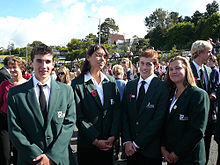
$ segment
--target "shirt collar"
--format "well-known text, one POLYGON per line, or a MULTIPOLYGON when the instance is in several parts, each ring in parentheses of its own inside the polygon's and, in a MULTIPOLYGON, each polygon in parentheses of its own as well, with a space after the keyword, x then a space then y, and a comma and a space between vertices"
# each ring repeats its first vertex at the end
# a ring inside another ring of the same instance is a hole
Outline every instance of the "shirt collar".
MULTIPOLYGON (((90 73, 91 72, 87 72, 84 76, 84 82, 88 82, 90 79, 95 80, 90 73)), ((108 82, 109 80, 109 79, 106 75, 101 72, 100 71, 101 79, 101 83, 105 78, 108 82)))
POLYGON ((49 79, 43 84, 38 80, 37 79, 35 76, 34 74, 33 79, 33 84, 35 88, 39 82, 40 85, 45 85, 46 84, 50 89, 51 83, 51 78, 49 75, 49 79))
POLYGON ((204 71, 204 68, 203 63, 201 68, 194 60, 192 61, 196 68, 197 72, 201 69, 204 71))
POLYGON ((3 67, 5 70, 6 68, 6 70, 10 75, 10 72, 8 68, 4 66, 3 67))
POLYGON ((153 73, 152 75, 145 79, 144 79, 140 76, 138 83, 139 84, 143 83, 141 82, 143 81, 147 82, 145 83, 149 85, 152 80, 155 76, 153 73))

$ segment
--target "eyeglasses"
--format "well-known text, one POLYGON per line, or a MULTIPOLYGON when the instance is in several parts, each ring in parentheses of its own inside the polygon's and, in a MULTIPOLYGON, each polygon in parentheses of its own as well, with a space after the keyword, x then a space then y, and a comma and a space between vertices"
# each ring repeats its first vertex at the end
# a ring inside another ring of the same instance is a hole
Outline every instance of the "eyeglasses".
POLYGON ((108 57, 105 53, 105 55, 97 53, 95 53, 95 55, 97 58, 101 58, 104 57, 104 59, 108 59, 108 57))
POLYGON ((126 62, 124 61, 120 62, 123 64, 126 64, 126 62))
POLYGON ((58 75, 65 75, 65 73, 63 72, 60 72, 56 75, 60 76, 58 75))

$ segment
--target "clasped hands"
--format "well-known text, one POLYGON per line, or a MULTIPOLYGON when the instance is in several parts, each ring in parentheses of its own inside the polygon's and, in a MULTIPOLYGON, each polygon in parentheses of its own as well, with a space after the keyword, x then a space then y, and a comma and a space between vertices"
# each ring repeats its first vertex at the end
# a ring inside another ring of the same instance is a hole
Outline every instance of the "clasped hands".
POLYGON ((129 141, 125 143, 125 152, 127 156, 132 156, 137 150, 134 144, 130 141, 129 141))
POLYGON ((179 159, 177 155, 173 152, 169 153, 166 149, 165 147, 161 147, 161 151, 163 155, 165 160, 169 163, 176 163, 179 159))
POLYGON ((40 162, 36 165, 53 165, 53 164, 52 160, 48 158, 46 154, 42 154, 38 156, 34 159, 32 160, 35 162, 40 160, 40 162))
POLYGON ((101 150, 106 151, 112 148, 113 143, 115 139, 115 138, 116 137, 112 136, 110 137, 106 140, 101 140, 95 139, 92 144, 99 148, 101 150))

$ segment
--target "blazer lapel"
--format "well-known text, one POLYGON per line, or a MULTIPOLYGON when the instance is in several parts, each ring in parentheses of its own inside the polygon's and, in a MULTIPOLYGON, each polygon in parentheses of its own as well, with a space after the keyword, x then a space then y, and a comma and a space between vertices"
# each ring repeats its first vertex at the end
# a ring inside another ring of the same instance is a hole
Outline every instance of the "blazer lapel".
POLYGON ((128 105, 125 106, 128 106, 128 109, 131 110, 130 112, 134 118, 136 118, 138 114, 137 113, 137 102, 136 104, 137 96, 137 87, 139 79, 135 79, 134 81, 133 79, 131 83, 134 83, 130 85, 127 93, 129 95, 128 97, 129 101, 128 99, 128 105))
POLYGON ((103 109, 103 107, 100 99, 98 95, 98 93, 96 89, 94 84, 93 83, 91 79, 89 81, 85 82, 85 87, 89 92, 92 96, 92 97, 96 102, 101 109, 103 109))
POLYGON ((44 119, 42 114, 41 111, 38 101, 36 97, 36 95, 33 84, 33 79, 30 79, 27 83, 27 89, 28 91, 27 96, 26 100, 27 98, 27 102, 30 108, 37 119, 42 127, 44 126, 44 119))
POLYGON ((187 98, 189 86, 188 86, 179 97, 178 99, 172 108, 171 112, 169 113, 168 118, 170 118, 178 111, 179 107, 180 107, 184 105, 184 100, 187 98))
MULTIPOLYGON (((50 123, 51 120, 53 115, 54 115, 54 111, 56 108, 54 107, 57 107, 58 98, 60 90, 60 88, 56 83, 55 81, 51 79, 51 82, 50 95, 48 106, 48 110, 47 121, 47 126, 49 122, 50 123)), ((56 113, 55 115, 57 115, 56 113)))
POLYGON ((112 93, 107 92, 110 90, 108 89, 113 89, 111 87, 111 83, 108 83, 109 81, 105 79, 104 79, 102 83, 103 89, 104 101, 103 105, 104 109, 106 106, 107 108, 110 103, 110 100, 107 100, 112 97, 108 95, 112 93))
POLYGON ((196 83, 198 87, 202 88, 203 90, 203 87, 200 77, 197 72, 195 65, 194 66, 193 62, 190 63, 191 67, 195 80, 196 83))

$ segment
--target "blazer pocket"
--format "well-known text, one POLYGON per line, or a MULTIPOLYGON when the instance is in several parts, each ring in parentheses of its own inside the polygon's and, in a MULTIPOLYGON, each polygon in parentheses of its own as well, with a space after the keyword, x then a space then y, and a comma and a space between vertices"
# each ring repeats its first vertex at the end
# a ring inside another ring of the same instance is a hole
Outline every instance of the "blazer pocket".
POLYGON ((53 121, 56 123, 62 123, 65 117, 66 113, 66 111, 64 110, 57 110, 53 117, 53 121))

